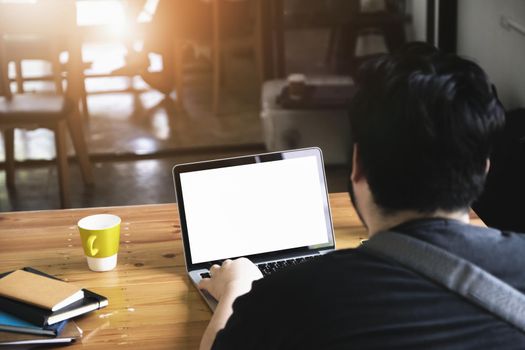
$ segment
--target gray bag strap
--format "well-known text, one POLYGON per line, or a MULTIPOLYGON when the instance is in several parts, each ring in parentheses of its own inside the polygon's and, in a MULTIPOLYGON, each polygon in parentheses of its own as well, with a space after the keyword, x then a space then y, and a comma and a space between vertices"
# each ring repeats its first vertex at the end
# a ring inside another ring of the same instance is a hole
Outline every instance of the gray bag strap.
POLYGON ((377 256, 393 260, 462 296, 514 326, 525 333, 525 295, 513 287, 484 270, 464 259, 436 246, 408 236, 390 231, 384 231, 376 234, 363 244, 363 249, 377 256))

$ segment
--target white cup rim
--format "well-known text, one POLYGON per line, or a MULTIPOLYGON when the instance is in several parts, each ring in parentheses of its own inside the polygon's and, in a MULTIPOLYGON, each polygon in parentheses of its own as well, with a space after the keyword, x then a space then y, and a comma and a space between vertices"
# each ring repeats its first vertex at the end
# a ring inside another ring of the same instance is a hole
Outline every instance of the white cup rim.
POLYGON ((299 73, 295 73, 288 75, 287 80, 290 83, 305 83, 306 81, 306 75, 299 73))
POLYGON ((121 223, 121 219, 119 216, 111 214, 94 214, 96 215, 91 215, 83 218, 78 221, 77 225, 81 228, 87 230, 103 230, 113 228, 121 223))

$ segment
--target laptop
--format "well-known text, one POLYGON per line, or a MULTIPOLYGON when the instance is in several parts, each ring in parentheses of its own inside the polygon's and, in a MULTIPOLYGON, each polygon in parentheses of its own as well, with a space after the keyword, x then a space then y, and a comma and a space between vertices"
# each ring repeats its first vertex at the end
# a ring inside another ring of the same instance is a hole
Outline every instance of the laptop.
MULTIPOLYGON (((214 264, 220 264, 226 259, 246 257, 256 264, 264 276, 327 253, 335 249, 335 244, 322 155, 320 148, 301 149, 176 165, 173 169, 173 175, 179 212, 186 267, 191 281, 197 286, 201 279, 209 276, 209 268, 214 264)), ((214 310, 218 303, 208 292, 199 290, 209 307, 214 310)))

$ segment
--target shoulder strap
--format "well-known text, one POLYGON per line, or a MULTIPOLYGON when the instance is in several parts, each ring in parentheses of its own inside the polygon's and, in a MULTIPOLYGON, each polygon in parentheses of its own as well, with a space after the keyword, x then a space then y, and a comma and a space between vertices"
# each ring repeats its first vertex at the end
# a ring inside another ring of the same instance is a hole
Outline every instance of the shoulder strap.
POLYGON ((393 260, 410 269, 421 274, 437 283, 462 296, 514 326, 525 333, 525 295, 513 287, 484 270, 466 260, 432 244, 396 232, 386 231, 377 234, 363 244, 363 248, 374 255, 393 260))

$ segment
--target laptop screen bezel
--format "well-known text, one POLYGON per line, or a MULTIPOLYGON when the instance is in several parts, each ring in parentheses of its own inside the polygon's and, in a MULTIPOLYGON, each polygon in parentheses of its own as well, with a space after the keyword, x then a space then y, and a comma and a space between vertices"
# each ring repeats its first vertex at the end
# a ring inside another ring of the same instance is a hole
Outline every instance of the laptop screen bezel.
MULTIPOLYGON (((256 154, 244 156, 175 165, 172 170, 178 208, 184 252, 186 264, 188 270, 202 269, 209 268, 211 264, 223 262, 220 260, 196 263, 192 263, 191 252, 184 203, 184 196, 182 192, 181 178, 181 174, 190 172, 251 164, 303 157, 309 157, 314 156, 316 160, 322 187, 321 191, 325 216, 325 222, 328 233, 328 242, 324 244, 315 245, 262 253, 244 256, 253 261, 271 260, 272 257, 291 256, 315 251, 330 250, 335 249, 335 243, 332 219, 324 166, 321 150, 316 147, 285 151, 256 154)), ((231 260, 239 257, 230 257, 231 260)))

